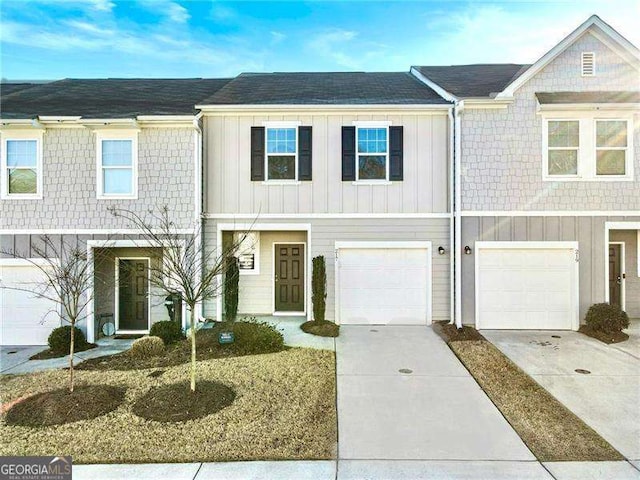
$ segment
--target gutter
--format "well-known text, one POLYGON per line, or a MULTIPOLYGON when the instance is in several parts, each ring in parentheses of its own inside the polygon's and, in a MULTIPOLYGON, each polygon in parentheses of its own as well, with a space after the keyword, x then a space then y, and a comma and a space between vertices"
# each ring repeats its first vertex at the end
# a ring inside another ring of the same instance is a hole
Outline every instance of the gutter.
MULTIPOLYGON (((202 267, 199 273, 202 277, 202 268, 204 268, 204 253, 202 249, 204 242, 204 228, 202 216, 203 210, 203 193, 204 189, 203 180, 203 136, 201 124, 202 112, 193 117, 194 139, 194 220, 195 231, 194 242, 194 247, 201 257, 202 267)), ((203 303, 197 305, 196 310, 198 317, 194 323, 197 325, 200 318, 204 316, 203 303)), ((183 315, 183 320, 187 316, 183 315)))

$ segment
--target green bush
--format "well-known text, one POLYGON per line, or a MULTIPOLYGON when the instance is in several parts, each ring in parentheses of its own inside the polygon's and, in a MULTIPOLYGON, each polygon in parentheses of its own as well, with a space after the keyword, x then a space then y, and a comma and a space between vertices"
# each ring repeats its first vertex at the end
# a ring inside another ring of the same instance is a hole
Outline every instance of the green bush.
POLYGON ((227 259, 224 283, 225 317, 225 321, 232 322, 236 320, 238 307, 239 275, 238 261, 235 257, 231 256, 227 258, 227 259))
POLYGON ((629 327, 629 319, 627 313, 623 311, 620 307, 606 303, 602 303, 592 305, 587 312, 585 319, 586 325, 593 329, 608 333, 615 333, 629 327))
POLYGON ((169 345, 183 339, 184 337, 181 327, 177 322, 171 321, 161 321, 153 324, 150 330, 150 336, 153 336, 161 338, 165 345, 169 345))
POLYGON ((265 322, 258 322, 254 319, 244 320, 232 324, 232 330, 235 336, 235 341, 245 354, 252 354, 278 352, 284 349, 284 339, 282 333, 277 330, 271 325, 265 322))
MULTIPOLYGON (((56 353, 68 355, 70 352, 71 330, 71 325, 66 325, 54 329, 49 336, 48 341, 49 348, 56 353)), ((74 327, 74 351, 78 351, 86 349, 88 345, 84 334, 78 327, 74 327)))
POLYGON ((155 336, 147 336, 135 340, 132 344, 128 354, 134 358, 145 359, 163 354, 165 349, 165 345, 162 338, 155 336))
POLYGON ((326 300, 327 293, 326 290, 326 275, 325 260, 324 256, 318 256, 313 258, 312 285, 312 294, 313 312, 314 320, 318 322, 322 322, 325 320, 326 300))

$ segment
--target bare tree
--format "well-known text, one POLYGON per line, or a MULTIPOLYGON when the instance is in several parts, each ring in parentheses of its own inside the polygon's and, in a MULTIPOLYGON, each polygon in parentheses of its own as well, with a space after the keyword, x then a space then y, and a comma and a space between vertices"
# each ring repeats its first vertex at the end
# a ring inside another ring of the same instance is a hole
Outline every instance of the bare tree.
POLYGON ((131 240, 148 249, 162 247, 162 262, 150 262, 150 284, 169 295, 178 293, 186 305, 189 316, 191 351, 190 389, 196 391, 196 308, 205 301, 216 298, 222 292, 222 283, 218 280, 226 271, 228 258, 233 256, 242 240, 227 246, 220 251, 213 249, 203 249, 201 245, 201 225, 197 225, 187 232, 183 229, 179 229, 172 220, 169 208, 165 206, 159 209, 147 211, 144 216, 129 210, 110 207, 109 210, 114 216, 122 218, 141 233, 131 240))
POLYGON ((59 240, 48 235, 41 235, 38 242, 31 241, 27 252, 8 251, 2 250, 0 254, 25 261, 37 268, 42 275, 42 279, 24 285, 2 285, 2 288, 27 292, 31 293, 38 298, 49 300, 57 306, 55 313, 60 317, 62 321, 70 323, 69 378, 69 391, 74 392, 74 369, 73 362, 75 342, 74 334, 76 324, 87 317, 87 307, 93 298, 94 275, 92 266, 88 260, 86 249, 81 248, 76 241, 66 241, 64 236, 60 236, 59 240))

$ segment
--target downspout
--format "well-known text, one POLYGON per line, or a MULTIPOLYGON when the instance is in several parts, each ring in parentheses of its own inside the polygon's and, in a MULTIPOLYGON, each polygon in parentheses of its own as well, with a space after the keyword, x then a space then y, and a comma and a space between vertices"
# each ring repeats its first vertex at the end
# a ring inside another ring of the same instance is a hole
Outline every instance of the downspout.
POLYGON ((454 191, 455 193, 454 168, 454 149, 455 145, 454 138, 455 127, 454 122, 454 105, 448 110, 449 128, 449 192, 449 237, 450 241, 449 248, 449 254, 450 280, 449 284, 450 298, 450 324, 454 324, 455 320, 455 274, 454 253, 455 249, 454 244, 455 240, 454 212, 455 206, 454 191))
POLYGON ((454 209, 453 213, 455 226, 454 236, 455 246, 454 252, 455 278, 455 323, 458 328, 462 328, 462 243, 462 235, 460 210, 462 210, 461 177, 462 174, 461 169, 461 114, 464 110, 464 100, 455 100, 454 105, 454 179, 455 183, 454 188, 455 195, 454 209))
MULTIPOLYGON (((194 188, 195 206, 194 217, 195 233, 194 246, 200 254, 200 261, 204 262, 204 254, 203 250, 204 240, 203 209, 203 159, 202 150, 203 146, 201 120, 203 115, 200 111, 193 119, 194 135, 194 165, 195 171, 194 188)), ((197 314, 198 320, 204 316, 204 305, 201 303, 197 305, 197 314)), ((199 274, 202 275, 202 269, 199 274)), ((205 264, 202 264, 203 269, 205 264)))

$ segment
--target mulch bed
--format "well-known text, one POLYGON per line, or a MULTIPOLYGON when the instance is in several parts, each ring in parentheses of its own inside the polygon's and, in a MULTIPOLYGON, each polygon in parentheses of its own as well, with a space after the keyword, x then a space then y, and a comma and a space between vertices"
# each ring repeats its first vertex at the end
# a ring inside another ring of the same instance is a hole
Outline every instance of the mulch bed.
MULTIPOLYGON (((34 355, 30 357, 30 360, 44 360, 56 358, 60 358, 68 355, 70 352, 63 353, 49 349, 47 349, 34 355)), ((91 343, 87 343, 86 345, 81 347, 75 346, 74 349, 74 354, 80 352, 92 349, 97 347, 99 345, 91 343)))
POLYGON ((233 390, 222 383, 211 381, 201 381, 196 384, 195 392, 191 391, 189 382, 181 382, 152 388, 148 393, 138 399, 133 405, 132 409, 135 414, 143 418, 160 422, 180 422, 200 418, 215 413, 232 404, 236 396, 233 390))
POLYGON ((596 339, 604 343, 609 344, 613 344, 622 342, 628 340, 629 336, 623 332, 619 332, 607 333, 600 330, 596 330, 586 325, 582 325, 579 329, 579 332, 596 339))
POLYGON ((83 420, 88 420, 101 416, 114 410, 123 402, 126 389, 120 387, 104 385, 86 385, 77 387, 71 393, 67 388, 40 393, 21 400, 14 404, 7 412, 5 419, 7 425, 14 425, 32 427, 42 427, 65 424, 83 420))
POLYGON ((310 321, 306 322, 301 325, 301 329, 305 332, 311 334, 324 337, 339 337, 339 326, 332 322, 324 320, 326 321, 310 321))
POLYGON ((446 321, 437 321, 433 323, 433 328, 436 333, 448 343, 454 341, 469 341, 484 340, 484 338, 475 328, 468 326, 464 326, 458 330, 457 326, 446 321))

